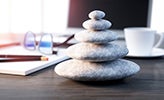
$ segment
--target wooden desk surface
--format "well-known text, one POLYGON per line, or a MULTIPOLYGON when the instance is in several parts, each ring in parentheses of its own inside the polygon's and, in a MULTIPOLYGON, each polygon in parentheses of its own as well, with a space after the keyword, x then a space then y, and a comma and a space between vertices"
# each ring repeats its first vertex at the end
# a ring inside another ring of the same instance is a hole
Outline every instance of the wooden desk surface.
POLYGON ((124 80, 117 81, 99 82, 78 82, 67 79, 64 78, 59 76, 54 72, 54 67, 56 66, 50 66, 49 68, 37 72, 28 76, 17 76, 0 74, 0 100, 34 100, 61 100, 59 99, 69 100, 121 100, 164 100, 164 58, 146 59, 139 59, 125 58, 127 59, 135 62, 140 65, 141 69, 141 71, 137 74, 124 80))
POLYGON ((3 100, 18 100, 18 99, 22 100, 26 99, 33 100, 57 100, 61 99, 74 100, 88 100, 86 99, 93 100, 110 100, 108 99, 117 100, 139 100, 137 99, 144 100, 146 99, 151 100, 163 100, 164 98, 164 59, 129 59, 128 57, 128 59, 137 63, 141 66, 141 71, 137 74, 131 77, 121 81, 112 82, 114 81, 104 82, 97 82, 99 83, 93 82, 84 83, 72 81, 59 76, 53 71, 54 67, 55 66, 52 66, 46 69, 30 75, 28 76, 18 76, 6 75, 0 74, 0 99, 3 100))

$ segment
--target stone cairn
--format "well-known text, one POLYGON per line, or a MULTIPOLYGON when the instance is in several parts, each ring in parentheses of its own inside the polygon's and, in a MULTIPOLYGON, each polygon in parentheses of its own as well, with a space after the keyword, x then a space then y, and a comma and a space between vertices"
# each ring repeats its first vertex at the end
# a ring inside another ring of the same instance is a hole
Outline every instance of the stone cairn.
POLYGON ((55 67, 55 72, 60 76, 62 76, 73 80, 80 81, 105 81, 123 79, 127 77, 131 76, 137 73, 140 69, 138 65, 133 62, 126 60, 120 59, 128 54, 128 49, 124 46, 120 46, 116 44, 112 43, 112 41, 117 40, 117 34, 109 30, 111 26, 111 22, 102 18, 106 17, 104 12, 99 10, 96 10, 91 12, 88 15, 90 19, 84 22, 83 27, 87 30, 81 31, 75 34, 75 39, 80 42, 76 44, 71 46, 66 49, 66 54, 73 59, 68 60, 63 62, 59 64, 55 67))

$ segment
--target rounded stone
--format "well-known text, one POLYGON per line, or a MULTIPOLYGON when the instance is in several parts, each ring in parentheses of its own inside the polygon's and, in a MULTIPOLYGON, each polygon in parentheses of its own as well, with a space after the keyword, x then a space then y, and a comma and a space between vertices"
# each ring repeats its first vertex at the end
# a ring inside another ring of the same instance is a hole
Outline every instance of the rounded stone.
POLYGON ((59 64, 55 67, 55 71, 59 76, 63 76, 63 77, 78 81, 105 81, 114 80, 123 79, 133 75, 137 73, 140 69, 140 68, 136 63, 126 60, 120 59, 110 62, 102 62, 96 63, 90 62, 71 59, 72 60, 68 60, 59 64))
POLYGON ((96 20, 101 19, 105 17, 105 13, 103 11, 97 10, 95 10, 93 11, 88 14, 89 18, 94 19, 98 19, 96 20))
POLYGON ((81 31, 75 34, 75 36, 74 36, 77 41, 83 42, 98 43, 98 44, 101 43, 106 43, 116 40, 118 38, 117 34, 109 30, 100 31, 96 31, 84 30, 85 31, 81 31))
POLYGON ((112 25, 110 21, 102 19, 98 20, 88 20, 84 22, 83 22, 82 26, 86 29, 89 30, 93 30, 97 31, 106 30, 112 26, 110 25, 112 25))
POLYGON ((96 62, 109 61, 113 60, 126 56, 128 53, 128 49, 124 46, 117 45, 113 43, 101 44, 97 44, 89 43, 81 42, 83 43, 78 43, 67 48, 66 50, 66 54, 70 57, 76 59, 87 61, 96 62))

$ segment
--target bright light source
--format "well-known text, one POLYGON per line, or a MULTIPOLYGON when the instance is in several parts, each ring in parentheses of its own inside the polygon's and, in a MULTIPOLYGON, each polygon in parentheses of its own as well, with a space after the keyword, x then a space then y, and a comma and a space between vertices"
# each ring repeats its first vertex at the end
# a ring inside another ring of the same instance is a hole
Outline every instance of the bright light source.
POLYGON ((10 20, 9 21, 10 17, 9 14, 10 16, 9 12, 10 14, 9 5, 9 0, 0 0, 0 33, 8 33, 10 28, 9 26, 10 20))
POLYGON ((11 33, 9 32, 16 33, 24 33, 28 31, 32 31, 36 33, 45 32, 55 32, 64 30, 67 26, 68 14, 69 4, 69 0, 0 0, 0 33, 11 33))
POLYGON ((41 24, 41 4, 40 0, 12 0, 11 3, 11 30, 9 31, 16 33, 26 33, 24 32, 29 31, 40 32, 41 24))
POLYGON ((164 3, 164 0, 153 0, 152 8, 152 12, 151 21, 150 27, 157 30, 159 32, 164 32, 164 11, 163 13, 164 5, 163 7, 164 3))
POLYGON ((46 32, 52 32, 63 31, 67 26, 68 14, 69 4, 69 0, 44 0, 43 7, 44 11, 43 9, 44 16, 43 14, 43 31, 46 32))

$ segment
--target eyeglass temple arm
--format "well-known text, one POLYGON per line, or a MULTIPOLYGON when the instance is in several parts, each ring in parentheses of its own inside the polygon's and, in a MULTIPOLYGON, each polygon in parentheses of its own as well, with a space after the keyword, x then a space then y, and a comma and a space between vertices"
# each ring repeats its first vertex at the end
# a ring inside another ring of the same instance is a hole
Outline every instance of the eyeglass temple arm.
POLYGON ((68 45, 67 42, 71 40, 73 37, 74 39, 74 34, 72 35, 66 39, 63 43, 53 43, 54 48, 55 47, 64 45, 68 45))

